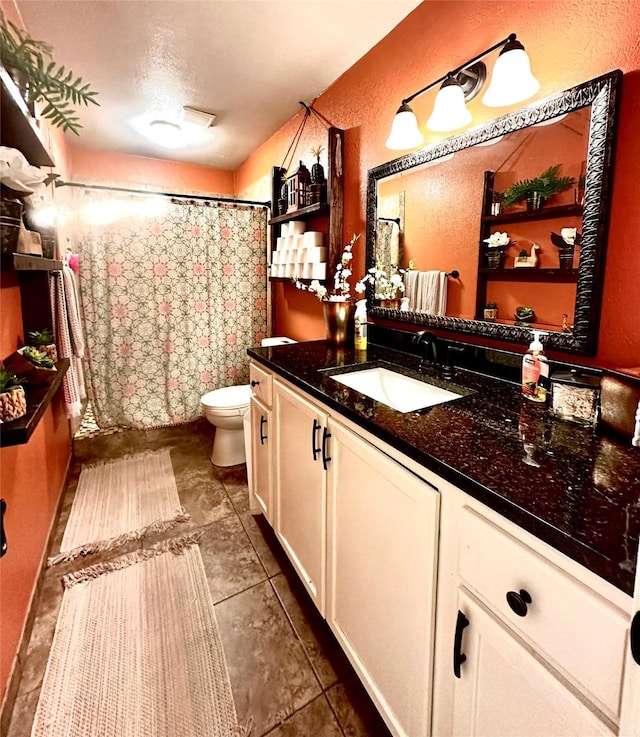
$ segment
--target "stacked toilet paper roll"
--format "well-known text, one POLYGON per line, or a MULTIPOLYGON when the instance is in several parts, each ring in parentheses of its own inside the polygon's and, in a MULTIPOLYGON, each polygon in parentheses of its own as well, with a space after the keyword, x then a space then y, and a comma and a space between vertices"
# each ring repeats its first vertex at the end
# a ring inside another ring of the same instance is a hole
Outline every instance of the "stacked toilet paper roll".
POLYGON ((276 239, 276 247, 272 254, 270 270, 271 276, 287 278, 326 279, 327 266, 326 262, 328 249, 324 245, 324 233, 317 231, 305 231, 305 221, 291 221, 281 226, 281 234, 276 239))

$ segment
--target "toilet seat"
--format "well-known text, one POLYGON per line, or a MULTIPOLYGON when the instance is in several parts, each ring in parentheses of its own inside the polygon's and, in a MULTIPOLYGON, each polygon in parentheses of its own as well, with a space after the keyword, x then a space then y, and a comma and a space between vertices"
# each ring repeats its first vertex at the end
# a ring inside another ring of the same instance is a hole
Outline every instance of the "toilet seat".
POLYGON ((245 414, 249 407, 251 396, 251 390, 248 384, 220 388, 209 392, 202 396, 201 401, 202 408, 207 408, 215 412, 220 415, 228 415, 245 414))

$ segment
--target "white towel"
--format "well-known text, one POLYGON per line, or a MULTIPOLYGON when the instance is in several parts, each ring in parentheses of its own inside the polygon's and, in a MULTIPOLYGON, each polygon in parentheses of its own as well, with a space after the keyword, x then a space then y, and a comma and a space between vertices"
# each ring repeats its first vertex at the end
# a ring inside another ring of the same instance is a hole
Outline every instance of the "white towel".
POLYGON ((70 366, 63 380, 63 392, 65 400, 67 416, 71 418, 80 416, 82 408, 82 401, 86 396, 83 371, 81 360, 84 354, 84 337, 82 331, 78 306, 77 294, 75 290, 75 278, 69 266, 65 263, 62 271, 51 272, 50 291, 54 327, 59 357, 70 359, 70 366))
POLYGON ((640 448, 640 401, 639 401, 635 417, 635 429, 634 434, 632 438, 632 445, 640 448))

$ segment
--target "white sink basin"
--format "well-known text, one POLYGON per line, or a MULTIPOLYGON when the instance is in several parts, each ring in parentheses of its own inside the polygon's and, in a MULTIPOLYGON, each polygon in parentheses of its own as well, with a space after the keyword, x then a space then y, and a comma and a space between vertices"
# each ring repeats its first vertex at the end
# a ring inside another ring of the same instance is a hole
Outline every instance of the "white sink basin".
POLYGON ((376 367, 348 372, 331 376, 331 378, 355 390, 400 412, 404 413, 414 411, 460 398, 462 395, 413 378, 386 368, 376 367))

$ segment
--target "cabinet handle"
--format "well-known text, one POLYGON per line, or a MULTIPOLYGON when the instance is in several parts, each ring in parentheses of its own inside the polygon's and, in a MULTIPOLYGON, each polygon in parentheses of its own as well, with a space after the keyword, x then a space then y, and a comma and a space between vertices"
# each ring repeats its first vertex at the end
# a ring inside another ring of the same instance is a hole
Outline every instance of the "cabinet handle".
POLYGON ((510 590, 506 595, 507 602, 512 611, 518 616, 523 617, 527 614, 528 609, 527 605, 532 603, 532 599, 529 593, 522 588, 519 593, 510 590))
POLYGON ((460 666, 467 660, 466 655, 461 652, 463 632, 465 628, 469 625, 469 621, 464 614, 464 613, 459 610, 458 612, 455 633, 453 655, 453 666, 454 676, 457 678, 461 678, 460 666))
POLYGON ((321 452, 321 448, 316 446, 316 433, 321 427, 320 423, 314 418, 313 422, 312 435, 312 446, 313 460, 316 461, 318 457, 321 452))
POLYGON ((252 388, 253 387, 257 386, 260 384, 259 380, 251 380, 250 384, 252 388))
POLYGON ((7 508, 7 504, 4 499, 0 499, 0 557, 4 556, 7 551, 7 542, 4 525, 4 516, 7 508))
POLYGON ((330 437, 331 439, 331 434, 326 427, 323 428, 322 451, 322 456, 323 468, 326 472, 327 468, 327 464, 331 461, 331 457, 327 455, 327 442, 330 437))
POLYGON ((260 427, 260 439, 261 445, 264 445, 265 441, 266 439, 267 441, 267 436, 263 434, 263 428, 267 421, 263 414, 262 416, 261 414, 260 427))
POLYGON ((631 624, 630 633, 630 645, 633 658, 636 664, 640 665, 640 610, 634 616, 631 624))

